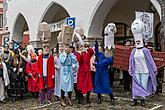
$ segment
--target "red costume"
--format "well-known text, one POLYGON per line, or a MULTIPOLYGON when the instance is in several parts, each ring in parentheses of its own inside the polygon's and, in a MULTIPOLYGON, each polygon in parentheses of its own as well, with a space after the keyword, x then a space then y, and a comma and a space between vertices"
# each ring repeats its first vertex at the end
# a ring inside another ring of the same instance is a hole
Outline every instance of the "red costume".
MULTIPOLYGON (((53 79, 55 75, 54 59, 55 58, 51 55, 50 55, 47 61, 47 88, 49 89, 53 89, 54 87, 54 83, 53 79)), ((41 90, 46 88, 43 87, 45 87, 43 79, 43 73, 42 75, 43 71, 43 59, 41 54, 38 58, 38 72, 40 77, 39 78, 39 89, 41 90)))
POLYGON ((38 67, 37 62, 32 63, 28 62, 30 63, 27 63, 26 68, 26 72, 28 75, 29 76, 28 81, 28 90, 31 92, 38 92, 39 91, 38 82, 38 69, 37 65, 38 67), (31 73, 32 76, 30 76, 31 73))
POLYGON ((79 90, 84 94, 91 91, 93 89, 92 84, 92 79, 90 69, 90 60, 94 53, 93 49, 91 48, 90 48, 85 52, 77 53, 76 56, 79 63, 79 67, 77 79, 77 89, 79 90))

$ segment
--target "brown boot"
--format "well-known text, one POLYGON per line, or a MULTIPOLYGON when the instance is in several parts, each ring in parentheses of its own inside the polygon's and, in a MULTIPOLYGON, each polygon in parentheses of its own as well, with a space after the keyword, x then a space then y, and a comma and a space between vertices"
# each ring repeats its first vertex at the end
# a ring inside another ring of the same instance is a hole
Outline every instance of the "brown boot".
POLYGON ((67 106, 65 102, 64 103, 64 99, 61 99, 61 105, 62 107, 66 107, 67 106))
POLYGON ((69 106, 73 106, 73 104, 70 98, 68 98, 68 104, 69 106))

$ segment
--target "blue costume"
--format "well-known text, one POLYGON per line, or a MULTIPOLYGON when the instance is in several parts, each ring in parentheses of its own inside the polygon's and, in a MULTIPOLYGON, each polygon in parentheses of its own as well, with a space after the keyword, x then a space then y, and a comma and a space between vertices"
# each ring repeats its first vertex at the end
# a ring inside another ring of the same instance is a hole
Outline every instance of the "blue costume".
POLYGON ((61 53, 59 57, 60 61, 60 67, 61 65, 60 70, 60 74, 61 80, 60 78, 61 84, 61 89, 65 92, 71 92, 73 90, 74 78, 72 65, 74 64, 78 64, 77 61, 77 60, 74 54, 73 53, 67 54, 66 52, 62 52, 64 53, 61 53))
POLYGON ((103 53, 99 52, 98 48, 98 44, 96 41, 95 48, 95 54, 98 60, 97 61, 96 67, 96 71, 94 83, 94 93, 103 94, 101 93, 106 94, 112 94, 112 88, 110 87, 109 74, 108 66, 111 64, 112 64, 112 58, 110 57, 105 57, 105 55, 103 53))

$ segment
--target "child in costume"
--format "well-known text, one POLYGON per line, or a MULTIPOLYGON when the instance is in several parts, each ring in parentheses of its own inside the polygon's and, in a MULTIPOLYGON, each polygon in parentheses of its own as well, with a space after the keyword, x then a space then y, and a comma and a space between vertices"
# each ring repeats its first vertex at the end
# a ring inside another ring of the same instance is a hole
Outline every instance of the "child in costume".
POLYGON ((39 87, 38 86, 38 67, 36 58, 36 54, 34 53, 30 54, 31 58, 30 57, 31 61, 32 62, 28 62, 26 66, 26 72, 28 75, 28 91, 32 94, 33 98, 38 98, 39 87))

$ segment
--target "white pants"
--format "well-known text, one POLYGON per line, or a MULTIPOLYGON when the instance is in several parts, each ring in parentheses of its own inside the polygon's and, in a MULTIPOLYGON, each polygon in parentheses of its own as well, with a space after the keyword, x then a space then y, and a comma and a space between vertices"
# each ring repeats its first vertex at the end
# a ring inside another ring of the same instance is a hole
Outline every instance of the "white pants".
POLYGON ((0 101, 3 101, 5 99, 4 88, 4 80, 3 82, 2 77, 0 77, 0 101))
POLYGON ((149 77, 149 73, 136 73, 136 77, 138 81, 139 84, 146 89, 147 89, 148 81, 149 77))
MULTIPOLYGON (((136 73, 136 77, 139 84, 145 89, 147 89, 148 81, 149 77, 149 73, 136 73)), ((142 97, 145 99, 146 99, 146 97, 142 97)))

